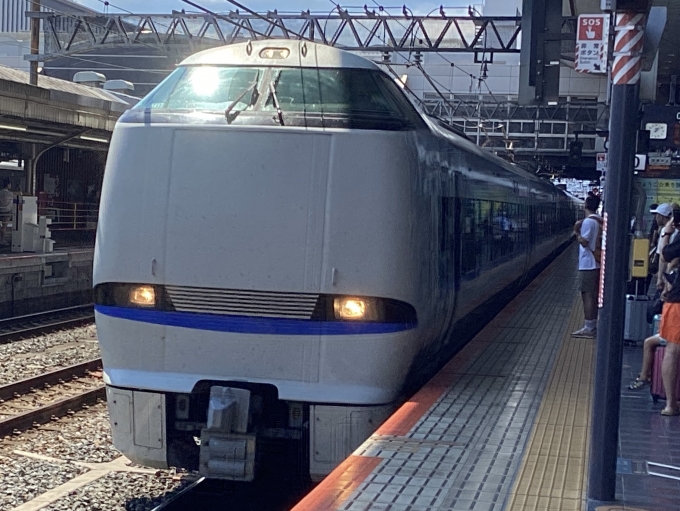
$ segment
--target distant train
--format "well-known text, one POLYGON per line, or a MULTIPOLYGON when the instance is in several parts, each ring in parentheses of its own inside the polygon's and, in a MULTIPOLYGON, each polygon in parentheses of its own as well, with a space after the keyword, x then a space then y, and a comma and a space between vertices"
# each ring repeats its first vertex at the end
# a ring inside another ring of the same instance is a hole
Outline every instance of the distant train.
POLYGON ((102 354, 114 445, 133 461, 156 467, 176 466, 199 470, 209 477, 251 481, 261 461, 259 446, 272 441, 296 442, 313 479, 327 474, 377 428, 394 407, 405 384, 420 371, 433 367, 461 341, 460 322, 524 279, 568 239, 579 205, 552 185, 492 155, 417 110, 391 78, 370 61, 349 52, 307 42, 271 40, 220 47, 191 56, 143 100, 119 120, 113 135, 103 185, 94 268, 97 328, 102 354))

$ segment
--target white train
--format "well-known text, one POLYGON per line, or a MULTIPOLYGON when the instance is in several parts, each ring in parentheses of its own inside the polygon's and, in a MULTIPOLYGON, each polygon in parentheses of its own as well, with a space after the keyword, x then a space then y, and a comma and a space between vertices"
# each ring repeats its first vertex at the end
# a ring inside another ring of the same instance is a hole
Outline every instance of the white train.
POLYGON ((105 173, 96 248, 94 274, 97 330, 101 347, 114 445, 132 460, 155 467, 178 466, 199 470, 210 477, 250 481, 262 460, 259 447, 273 440, 296 442, 313 478, 324 476, 376 429, 394 407, 407 383, 439 366, 460 344, 462 322, 489 305, 501 292, 514 289, 568 238, 576 213, 575 204, 549 183, 495 157, 418 111, 386 73, 364 58, 326 46, 303 42, 272 40, 227 46, 201 52, 185 60, 170 76, 118 122, 113 135, 105 173))

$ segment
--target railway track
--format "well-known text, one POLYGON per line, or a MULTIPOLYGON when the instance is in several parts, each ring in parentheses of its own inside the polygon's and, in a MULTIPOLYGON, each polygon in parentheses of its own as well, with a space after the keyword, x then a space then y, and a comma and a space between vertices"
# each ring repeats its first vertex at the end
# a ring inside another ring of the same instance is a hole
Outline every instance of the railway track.
POLYGON ((48 423, 54 419, 76 411, 84 406, 95 404, 99 400, 105 398, 105 386, 96 372, 101 369, 101 358, 88 361, 5 385, 0 387, 0 438, 29 429, 37 425, 48 423))
POLYGON ((11 342, 18 339, 24 338, 62 329, 78 326, 91 322, 94 318, 94 313, 92 304, 84 305, 59 309, 33 314, 4 319, 0 320, 0 344, 11 342))

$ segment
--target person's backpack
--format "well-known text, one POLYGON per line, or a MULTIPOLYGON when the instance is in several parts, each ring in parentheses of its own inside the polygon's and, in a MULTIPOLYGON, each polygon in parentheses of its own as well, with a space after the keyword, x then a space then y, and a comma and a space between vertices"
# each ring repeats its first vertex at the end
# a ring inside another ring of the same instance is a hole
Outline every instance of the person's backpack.
POLYGON ((603 219, 596 215, 591 215, 587 218, 593 218, 598 224, 599 229, 598 230, 598 234, 596 240, 596 247, 592 252, 595 259, 598 265, 602 264, 601 263, 602 249, 603 225, 603 219))

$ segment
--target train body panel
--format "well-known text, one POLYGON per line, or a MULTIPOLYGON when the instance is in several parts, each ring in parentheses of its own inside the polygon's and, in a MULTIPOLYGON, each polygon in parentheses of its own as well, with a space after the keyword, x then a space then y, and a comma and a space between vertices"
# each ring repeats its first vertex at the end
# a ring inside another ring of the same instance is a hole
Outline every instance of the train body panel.
POLYGON ((119 122, 115 130, 105 176, 95 258, 96 315, 110 405, 115 411, 114 444, 132 459, 155 466, 174 465, 197 469, 212 477, 252 480, 257 441, 281 437, 306 445, 311 474, 322 476, 357 446, 387 414, 408 382, 432 369, 461 344, 463 324, 503 292, 514 289, 569 237, 575 206, 558 189, 497 158, 416 111, 374 65, 325 46, 278 41, 273 48, 262 42, 215 50, 191 58, 119 122), (244 458, 222 460, 209 441, 244 442, 244 458), (194 111, 199 93, 211 98, 222 91, 208 86, 222 79, 229 96, 203 113, 194 111), (161 439, 159 447, 135 434, 142 425, 161 439), (285 59, 291 56, 288 68, 265 58, 285 59), (225 425, 220 418, 246 415, 225 425), (366 104, 352 106, 357 97, 366 104))

